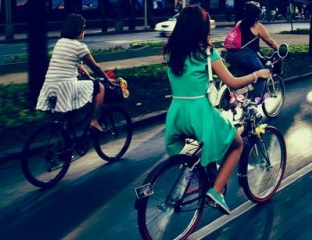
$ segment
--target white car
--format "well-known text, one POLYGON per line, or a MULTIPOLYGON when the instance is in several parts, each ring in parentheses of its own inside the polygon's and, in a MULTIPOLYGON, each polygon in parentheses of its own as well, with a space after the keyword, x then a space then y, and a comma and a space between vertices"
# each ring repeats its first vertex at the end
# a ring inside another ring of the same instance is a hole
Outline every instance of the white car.
MULTIPOLYGON (((165 36, 169 34, 173 31, 174 28, 179 14, 177 14, 171 17, 166 21, 158 23, 155 25, 155 29, 154 30, 159 32, 160 34, 160 36, 165 36)), ((216 27, 216 23, 215 20, 211 19, 210 20, 210 25, 211 29, 214 29, 216 27)))

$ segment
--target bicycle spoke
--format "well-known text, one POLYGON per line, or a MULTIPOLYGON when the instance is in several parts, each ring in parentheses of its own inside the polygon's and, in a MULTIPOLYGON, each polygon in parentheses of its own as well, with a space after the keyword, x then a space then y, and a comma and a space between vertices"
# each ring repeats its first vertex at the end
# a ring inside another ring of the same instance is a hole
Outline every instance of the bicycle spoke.
POLYGON ((119 160, 127 150, 130 144, 132 137, 132 131, 131 120, 127 112, 120 108, 115 107, 111 107, 103 111, 100 121, 103 131, 94 142, 95 146, 95 150, 96 150, 100 157, 108 161, 119 160))
POLYGON ((190 231, 198 220, 203 208, 205 200, 205 196, 196 171, 192 172, 186 165, 182 164, 172 165, 162 173, 152 184, 153 194, 146 199, 146 205, 144 213, 139 210, 139 222, 141 222, 141 216, 144 221, 143 226, 139 226, 141 232, 144 232, 143 235, 148 234, 147 239, 179 239, 189 233, 190 231))
POLYGON ((24 175, 33 185, 40 187, 49 187, 53 185, 59 181, 65 174, 69 166, 72 152, 71 148, 67 147, 66 138, 64 138, 64 132, 61 126, 55 124, 51 124, 39 128, 27 142, 23 149, 23 157, 21 162, 24 175))
POLYGON ((263 110, 266 116, 270 117, 274 117, 278 115, 282 108, 284 104, 284 99, 285 89, 284 84, 282 78, 278 76, 274 76, 268 80, 267 87, 267 94, 269 94, 269 96, 265 96, 263 107, 263 110))
POLYGON ((247 177, 248 189, 247 193, 251 195, 251 199, 252 198, 257 201, 266 200, 272 196, 277 189, 285 170, 285 160, 284 145, 280 141, 278 137, 274 132, 269 131, 264 134, 256 142, 253 146, 249 155, 248 163, 247 168, 247 177))

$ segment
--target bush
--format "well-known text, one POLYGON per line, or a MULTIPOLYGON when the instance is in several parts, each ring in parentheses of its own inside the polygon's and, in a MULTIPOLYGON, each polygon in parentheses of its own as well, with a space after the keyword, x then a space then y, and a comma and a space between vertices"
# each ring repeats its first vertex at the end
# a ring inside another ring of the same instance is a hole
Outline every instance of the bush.
MULTIPOLYGON (((160 64, 158 65, 154 65, 141 67, 137 67, 129 69, 115 69, 116 76, 122 77, 128 81, 128 86, 130 93, 130 97, 122 102, 118 104, 128 111, 132 118, 144 114, 159 110, 165 110, 169 105, 171 99, 164 97, 170 94, 170 89, 164 65, 160 64)), ((38 125, 50 120, 50 116, 43 112, 34 110, 31 105, 28 99, 29 94, 28 85, 24 83, 22 84, 18 84, 0 85, 0 127, 0 145, 4 150, 8 144, 15 144, 18 142, 22 143, 32 130, 38 125), (17 137, 12 138, 13 135, 17 137)))

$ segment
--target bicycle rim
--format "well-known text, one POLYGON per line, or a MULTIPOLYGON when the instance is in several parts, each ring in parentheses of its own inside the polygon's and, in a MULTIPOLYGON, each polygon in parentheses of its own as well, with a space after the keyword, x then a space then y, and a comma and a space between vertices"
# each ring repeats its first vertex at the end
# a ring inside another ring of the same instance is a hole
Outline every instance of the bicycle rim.
POLYGON ((245 168, 245 175, 246 173, 245 181, 243 187, 246 194, 248 198, 252 201, 259 203, 265 202, 269 200, 274 194, 277 190, 280 184, 284 174, 286 166, 286 148, 283 136, 276 128, 272 127, 267 127, 265 133, 261 135, 261 139, 256 139, 255 143, 251 146, 245 168))
POLYGON ((273 81, 269 81, 267 85, 267 91, 270 95, 270 97, 264 100, 262 107, 265 115, 270 118, 276 117, 281 111, 284 104, 285 98, 285 88, 283 80, 280 76, 276 75, 277 76, 273 76, 273 81))
POLYGON ((203 211, 205 199, 205 192, 203 184, 200 180, 200 173, 196 168, 192 171, 188 168, 186 164, 189 160, 188 156, 179 155, 169 159, 170 163, 165 163, 164 165, 153 178, 150 182, 154 193, 150 196, 143 199, 143 202, 138 210, 138 222, 141 235, 144 239, 162 240, 175 239, 186 239, 193 231, 198 223, 203 211))
POLYGON ((63 126, 60 124, 50 123, 52 124, 47 124, 37 129, 31 136, 25 144, 23 148, 21 164, 23 173, 28 181, 35 186, 45 188, 51 187, 61 180, 66 173, 69 167, 72 153, 72 150, 69 145, 69 141, 65 131, 63 130, 63 126))
POLYGON ((103 129, 103 133, 97 135, 94 139, 94 143, 95 149, 99 156, 103 159, 108 161, 112 161, 120 159, 128 149, 131 142, 132 136, 132 126, 131 119, 128 113, 124 110, 120 108, 116 107, 109 107, 103 110, 101 114, 100 123, 103 129))

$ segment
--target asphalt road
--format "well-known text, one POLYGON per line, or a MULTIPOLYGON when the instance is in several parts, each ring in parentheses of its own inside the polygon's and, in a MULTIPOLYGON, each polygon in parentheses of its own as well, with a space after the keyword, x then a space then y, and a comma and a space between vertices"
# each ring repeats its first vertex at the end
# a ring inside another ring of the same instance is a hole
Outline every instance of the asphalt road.
MULTIPOLYGON (((18 165, 19 159, 10 161, 0 165, 0 192, 1 196, 0 207, 0 239, 10 240, 15 239, 32 240, 85 239, 91 240, 106 239, 124 239, 135 240, 140 238, 137 228, 137 216, 133 206, 135 198, 134 188, 140 186, 146 176, 153 166, 166 158, 164 147, 164 122, 160 121, 136 130, 130 148, 123 159, 114 163, 108 163, 99 159, 94 151, 90 151, 87 155, 72 164, 65 178, 52 189, 43 191, 29 184, 24 178, 18 165)), ((237 177, 233 174, 228 184, 228 191, 226 198, 232 213, 229 217, 222 216, 219 212, 206 208, 196 231, 190 239, 264 239, 277 240, 308 239, 306 234, 312 232, 311 217, 312 210, 309 206, 312 196, 309 190, 311 181, 312 119, 312 79, 303 80, 286 85, 286 100, 285 107, 278 117, 267 122, 271 125, 278 127, 284 135, 286 141, 288 158, 286 173, 281 189, 268 204, 258 206, 249 202, 237 183, 237 177)))
MULTIPOLYGON (((106 49, 111 48, 116 46, 120 46, 126 48, 130 47, 130 43, 137 42, 155 42, 166 41, 166 38, 160 37, 158 32, 152 31, 148 32, 144 32, 124 34, 104 35, 90 35, 86 37, 81 41, 86 43, 90 49, 106 49)), ((27 54, 27 41, 23 42, 9 43, 4 43, 0 44, 0 63, 4 61, 8 58, 15 55, 23 54, 27 54)), ((283 31, 291 31, 291 23, 279 23, 277 24, 265 24, 270 34, 274 34, 283 31)), ((219 27, 212 30, 211 35, 212 39, 216 41, 222 41, 231 28, 232 27, 219 27)), ((308 29, 310 26, 310 24, 306 22, 298 22, 293 24, 293 29, 301 28, 308 29)), ((51 52, 57 40, 56 38, 52 39, 49 39, 47 48, 49 52, 51 52)))

